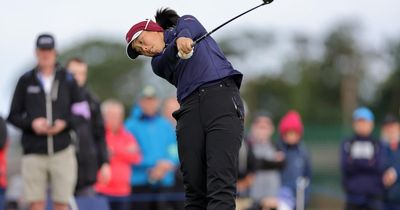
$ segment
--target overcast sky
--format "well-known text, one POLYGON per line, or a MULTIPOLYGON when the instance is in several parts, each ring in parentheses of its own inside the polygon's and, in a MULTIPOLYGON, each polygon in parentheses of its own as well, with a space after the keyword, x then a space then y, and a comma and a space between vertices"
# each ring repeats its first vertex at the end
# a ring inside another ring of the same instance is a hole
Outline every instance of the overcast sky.
MULTIPOLYGON (((0 10, 0 53, 1 57, 0 70, 0 115, 7 115, 10 98, 15 85, 15 79, 24 71, 26 66, 34 61, 33 53, 36 36, 42 32, 50 32, 56 36, 59 50, 78 42, 95 36, 106 37, 123 42, 125 33, 134 22, 153 16, 157 8, 168 6, 176 10, 180 14, 193 14, 200 20, 207 29, 211 29, 230 18, 251 7, 261 3, 261 1, 251 0, 239 0, 235 1, 221 0, 204 0, 200 1, 186 0, 148 0, 144 1, 132 0, 128 1, 118 0, 107 1, 97 0, 34 0, 30 1, 22 0, 15 0, 11 1, 3 1, 0 10)), ((332 1, 322 0, 276 0, 271 5, 267 5, 232 23, 223 30, 216 33, 216 37, 225 35, 239 30, 243 27, 247 29, 251 26, 285 32, 300 31, 317 35, 322 33, 331 27, 334 23, 344 19, 355 19, 363 24, 363 36, 359 38, 373 46, 380 46, 386 38, 400 36, 400 26, 398 20, 400 9, 400 0, 336 0, 332 1)))

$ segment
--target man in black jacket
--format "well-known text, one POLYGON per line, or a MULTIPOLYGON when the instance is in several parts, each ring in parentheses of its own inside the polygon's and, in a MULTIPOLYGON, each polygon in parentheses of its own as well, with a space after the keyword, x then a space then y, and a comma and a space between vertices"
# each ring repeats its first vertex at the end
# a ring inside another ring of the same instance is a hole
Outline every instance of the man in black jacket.
MULTIPOLYGON (((88 66, 81 58, 72 58, 67 63, 67 68, 70 73, 72 73, 79 87, 81 93, 83 94, 85 102, 79 106, 87 105, 90 111, 87 113, 86 118, 80 118, 78 125, 74 129, 77 135, 77 143, 76 141, 78 168, 78 174, 77 185, 75 191, 75 195, 80 196, 94 196, 95 192, 93 186, 97 179, 97 172, 100 168, 100 172, 105 181, 109 180, 111 176, 111 171, 108 162, 108 156, 107 147, 105 141, 105 135, 104 124, 100 108, 100 104, 98 100, 86 87, 88 66)), ((78 106, 73 108, 73 113, 77 110, 79 114, 78 106)))
POLYGON ((37 38, 36 47, 37 66, 32 70, 24 74, 18 81, 13 98, 8 121, 23 131, 22 140, 23 153, 22 166, 22 174, 24 182, 23 189, 24 197, 30 204, 30 210, 43 210, 45 206, 45 202, 48 182, 51 187, 51 191, 55 210, 67 210, 69 201, 72 199, 76 181, 77 167, 74 149, 71 145, 70 131, 73 126, 74 121, 71 112, 73 104, 81 102, 83 98, 75 81, 72 75, 70 74, 56 62, 57 56, 54 37, 48 34, 42 34, 37 38))
POLYGON ((1 116, 0 119, 0 149, 3 149, 5 146, 7 138, 7 129, 6 124, 3 118, 1 116))

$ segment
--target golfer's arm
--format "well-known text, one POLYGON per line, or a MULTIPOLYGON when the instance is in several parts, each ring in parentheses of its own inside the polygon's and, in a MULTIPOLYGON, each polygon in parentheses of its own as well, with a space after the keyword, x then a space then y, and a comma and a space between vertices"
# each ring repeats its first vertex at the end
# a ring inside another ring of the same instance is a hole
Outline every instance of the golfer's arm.
POLYGON ((170 43, 160 55, 153 57, 152 62, 151 62, 154 73, 163 78, 165 78, 173 72, 177 63, 179 59, 176 55, 177 55, 178 51, 176 45, 176 39, 170 43))
POLYGON ((207 33, 207 32, 203 26, 201 24, 194 16, 189 15, 185 15, 180 18, 176 29, 178 33, 177 38, 184 37, 189 38, 193 40, 195 40, 203 35, 207 33))

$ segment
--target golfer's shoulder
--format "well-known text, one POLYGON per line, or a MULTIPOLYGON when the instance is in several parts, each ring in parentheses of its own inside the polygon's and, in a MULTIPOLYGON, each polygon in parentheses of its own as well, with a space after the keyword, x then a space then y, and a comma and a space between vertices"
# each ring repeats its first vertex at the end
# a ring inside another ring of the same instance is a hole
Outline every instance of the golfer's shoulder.
POLYGON ((178 25, 180 24, 195 23, 199 23, 198 19, 192 15, 184 15, 180 17, 178 21, 178 25))
POLYGON ((204 33, 205 29, 201 23, 199 22, 197 18, 192 15, 184 15, 178 19, 177 27, 176 28, 178 32, 184 29, 188 28, 189 29, 193 32, 204 33))

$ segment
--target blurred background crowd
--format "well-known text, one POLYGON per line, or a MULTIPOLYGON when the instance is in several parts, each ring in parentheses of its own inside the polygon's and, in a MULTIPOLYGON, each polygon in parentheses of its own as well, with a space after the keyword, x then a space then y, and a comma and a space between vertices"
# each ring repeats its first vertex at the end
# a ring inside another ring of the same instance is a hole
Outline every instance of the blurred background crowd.
MULTIPOLYGON (((270 208, 285 202, 288 206, 305 205, 307 209, 327 209, 360 208, 349 204, 361 204, 378 208, 386 204, 394 210, 399 200, 398 161, 398 122, 400 103, 400 43, 398 26, 394 22, 397 16, 398 2, 393 0, 375 1, 343 1, 327 2, 312 0, 300 2, 286 1, 275 2, 271 7, 240 20, 214 36, 234 67, 246 74, 241 92, 246 104, 246 134, 240 154, 237 209, 270 208)), ((37 35, 43 32, 51 32, 57 37, 57 61, 74 75, 80 92, 87 102, 74 109, 79 116, 71 138, 77 160, 77 181, 73 189, 77 203, 85 202, 77 198, 84 196, 101 196, 118 207, 121 202, 134 209, 182 209, 183 191, 174 136, 174 120, 170 114, 179 107, 175 100, 174 88, 154 76, 150 69, 149 60, 141 58, 133 62, 126 58, 122 35, 134 20, 151 16, 158 7, 169 6, 181 13, 193 14, 210 29, 237 13, 241 7, 249 7, 248 2, 235 2, 239 8, 224 9, 227 1, 205 1, 204 5, 195 5, 191 2, 153 1, 143 4, 143 8, 130 15, 131 9, 125 0, 113 5, 90 1, 69 3, 41 1, 27 2, 22 8, 16 0, 0 8, 0 23, 6 32, 0 41, 2 60, 0 92, 2 96, 0 103, 1 116, 6 120, 11 110, 11 101, 19 78, 37 64, 37 57, 31 56, 37 35), (47 10, 40 15, 36 11, 40 9, 47 10), (83 111, 86 107, 91 109, 90 113, 83 111), (92 18, 87 19, 89 9, 92 18)), ((21 160, 24 155, 21 141, 23 133, 9 122, 6 128, 1 126, 0 179, 5 201, 9 209, 26 208, 22 194, 24 181, 21 174, 21 160)))
MULTIPOLYGON (((7 129, 5 120, 1 118, 0 182, 1 186, 2 204, 6 209, 44 209, 52 201, 55 210, 70 209, 153 210, 184 209, 184 184, 180 173, 175 130, 176 123, 172 113, 180 108, 175 96, 161 97, 155 85, 145 85, 134 98, 132 106, 126 109, 122 100, 107 98, 100 101, 88 82, 90 65, 80 57, 70 57, 64 65, 58 62, 55 37, 50 34, 40 34, 36 41, 36 53, 37 65, 18 79, 7 120, 13 129, 7 129), (104 205, 96 207, 101 201, 104 205)), ((295 110, 287 110, 275 126, 273 114, 269 110, 260 108, 252 112, 246 104, 246 116, 245 121, 248 126, 239 154, 239 161, 237 209, 244 210, 304 209, 309 208, 326 209, 331 208, 360 209, 400 209, 400 182, 398 178, 400 171, 400 123, 397 112, 388 113, 378 125, 379 133, 374 134, 375 115, 368 107, 357 107, 351 112, 348 138, 344 138, 340 146, 333 148, 337 153, 329 158, 329 153, 317 153, 317 159, 334 158, 338 164, 336 168, 338 175, 333 182, 339 184, 344 196, 338 196, 333 188, 324 192, 317 183, 318 175, 312 169, 320 167, 311 160, 311 154, 305 143, 307 129, 299 112, 295 110), (326 198, 326 203, 317 204, 326 198)))

